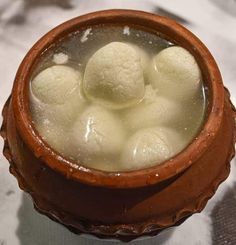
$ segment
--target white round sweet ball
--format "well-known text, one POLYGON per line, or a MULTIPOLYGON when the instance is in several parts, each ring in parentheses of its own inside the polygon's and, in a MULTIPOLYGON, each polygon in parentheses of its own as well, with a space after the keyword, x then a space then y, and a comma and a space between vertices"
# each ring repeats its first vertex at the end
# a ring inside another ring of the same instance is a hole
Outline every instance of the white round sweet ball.
POLYGON ((81 85, 81 77, 79 72, 73 70, 72 68, 63 66, 54 66, 43 71, 34 79, 31 85, 30 93, 30 97, 31 109, 33 116, 33 118, 36 122, 45 119, 63 126, 69 126, 76 118, 78 114, 84 107, 86 102, 82 95, 80 87, 81 85), (68 78, 72 79, 67 82, 66 78, 60 78, 67 74, 70 70, 68 78), (50 75, 48 79, 46 74, 52 74, 52 73, 57 74, 54 77, 50 75), (62 91, 67 91, 65 96, 61 97, 62 91), (49 92, 47 94, 47 83, 44 81, 48 82, 49 92), (55 83, 55 89, 53 93, 53 83, 55 83), (68 89, 71 82, 71 91, 68 89), (64 89, 64 84, 68 88, 64 89), (52 95, 53 98, 47 97, 52 95), (58 85, 56 82, 58 78, 58 85), (64 74, 63 70, 66 71, 64 74))
POLYGON ((79 96, 72 96, 68 101, 61 105, 47 104, 43 103, 36 98, 32 93, 30 97, 31 111, 33 120, 36 124, 41 122, 42 120, 46 119, 53 123, 55 123, 61 126, 67 127, 72 125, 75 120, 80 112, 82 111, 86 104, 85 100, 84 99, 80 99, 79 96))
POLYGON ((136 103, 142 99, 144 95, 144 82, 142 66, 138 53, 130 45, 119 42, 112 42, 103 47, 93 54, 93 55, 89 60, 86 66, 84 76, 83 85, 84 91, 88 98, 106 107, 114 109, 118 109, 127 107, 136 103))
POLYGON ((31 85, 33 94, 42 102, 48 104, 64 104, 72 95, 78 89, 81 82, 81 76, 79 72, 72 68, 67 66, 61 65, 54 65, 54 66, 47 68, 39 73, 33 80, 31 85))
POLYGON ((142 128, 146 128, 158 126, 170 125, 174 126, 176 122, 180 120, 183 115, 183 113, 181 105, 170 98, 157 95, 150 85, 147 85, 145 95, 143 100, 141 103, 134 107, 127 109, 124 115, 124 121, 128 126, 132 130, 137 130, 142 128))
POLYGON ((147 71, 147 69, 150 63, 150 58, 151 60, 150 56, 144 49, 137 45, 130 43, 126 43, 129 45, 133 48, 135 49, 139 56, 140 57, 141 63, 143 70, 144 75, 146 75, 147 71))
POLYGON ((160 93, 166 96, 182 101, 187 100, 193 98, 198 93, 201 88, 201 72, 199 67, 194 57, 186 49, 177 46, 173 46, 163 50, 154 57, 152 63, 151 67, 149 70, 149 80, 153 87, 158 89, 160 93))
POLYGON ((92 158, 95 156, 105 156, 117 154, 120 150, 124 142, 125 138, 125 131, 119 119, 115 117, 112 113, 105 109, 99 106, 93 105, 87 108, 78 118, 73 127, 72 131, 72 135, 73 141, 78 150, 78 159, 82 161, 86 164, 86 159, 92 158))
POLYGON ((73 124, 77 117, 80 112, 82 112, 86 105, 86 102, 82 97, 78 96, 78 92, 76 92, 76 95, 71 97, 69 100, 62 105, 56 105, 52 107, 50 106, 52 105, 48 105, 48 110, 47 114, 50 119, 51 117, 51 120, 57 122, 62 125, 66 126, 70 126, 73 124))
POLYGON ((63 156, 72 159, 76 156, 75 153, 74 149, 72 146, 69 130, 56 124, 51 122, 47 119, 43 119, 35 125, 37 130, 44 141, 47 142, 50 147, 55 150, 63 156))
POLYGON ((184 144, 183 140, 179 134, 174 130, 170 128, 162 127, 155 127, 153 128, 143 129, 137 132, 129 138, 127 142, 124 147, 121 157, 122 166, 123 170, 132 170, 146 168, 154 165, 159 164, 170 158, 179 152, 183 148, 184 144))

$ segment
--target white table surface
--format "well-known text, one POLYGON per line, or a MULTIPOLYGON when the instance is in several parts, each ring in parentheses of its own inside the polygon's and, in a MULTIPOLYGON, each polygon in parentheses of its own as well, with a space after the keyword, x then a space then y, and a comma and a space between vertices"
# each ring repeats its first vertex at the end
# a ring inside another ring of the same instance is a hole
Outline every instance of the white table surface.
MULTIPOLYGON (((81 14, 101 9, 120 8, 138 9, 153 12, 159 7, 176 14, 187 20, 191 24, 187 25, 206 45, 210 49, 218 64, 222 73, 225 85, 231 90, 232 100, 236 105, 236 0, 227 0, 222 8, 221 0, 177 0, 173 1, 169 0, 162 1, 158 0, 113 0, 83 0, 65 1, 53 0, 0 0, 0 109, 10 93, 14 77, 19 64, 29 48, 45 33, 60 23, 81 14)), ((31 200, 18 187, 15 178, 9 174, 7 161, 0 152, 0 245, 71 245, 108 244, 104 241, 97 241, 80 237, 71 233, 63 227, 53 222, 46 217, 39 214, 33 209, 31 200)), ((235 159, 233 160, 230 177, 221 185, 216 194, 201 214, 194 215, 172 232, 168 232, 158 237, 142 241, 136 241, 131 244, 147 245, 162 244, 179 245, 204 244, 202 245, 218 244, 214 237, 213 217, 212 212, 228 191, 235 189, 236 177, 235 159)), ((0 139, 0 149, 3 145, 4 140, 0 139)), ((225 244, 233 244, 232 241, 226 241, 225 244)))

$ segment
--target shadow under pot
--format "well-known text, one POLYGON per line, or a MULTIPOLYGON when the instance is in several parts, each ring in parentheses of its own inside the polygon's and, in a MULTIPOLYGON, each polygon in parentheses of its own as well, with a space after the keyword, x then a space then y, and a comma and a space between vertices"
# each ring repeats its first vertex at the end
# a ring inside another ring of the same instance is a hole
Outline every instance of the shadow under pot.
POLYGON ((221 76, 217 66, 209 51, 200 40, 189 31, 172 20, 145 12, 126 10, 109 10, 89 14, 70 20, 55 28, 40 39, 31 49, 22 62, 16 76, 11 96, 6 103, 3 110, 3 124, 1 130, 1 134, 5 142, 3 151, 10 164, 10 172, 17 178, 20 188, 29 193, 32 197, 37 210, 65 226, 75 233, 89 233, 101 238, 117 238, 124 241, 128 241, 144 235, 154 236, 166 228, 179 224, 194 213, 202 211, 208 201, 214 194, 220 183, 226 179, 230 170, 230 161, 234 155, 235 135, 235 110, 230 100, 229 92, 224 88, 221 76), (85 30, 99 25, 104 26, 128 26, 158 35, 167 40, 188 50, 195 58, 201 70, 204 86, 208 90, 206 112, 204 122, 196 138, 179 154, 161 164, 142 169, 120 172, 108 172, 81 166, 61 155, 47 144, 38 133, 31 118, 29 100, 29 87, 32 76, 44 52, 72 33, 85 30))

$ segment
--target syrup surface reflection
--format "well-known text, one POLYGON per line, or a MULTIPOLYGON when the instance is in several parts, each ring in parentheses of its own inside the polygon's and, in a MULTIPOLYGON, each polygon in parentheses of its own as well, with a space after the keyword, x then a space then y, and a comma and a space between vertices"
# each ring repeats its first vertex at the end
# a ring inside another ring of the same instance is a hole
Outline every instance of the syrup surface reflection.
POLYGON ((204 119, 205 105, 205 95, 200 70, 194 58, 187 50, 176 46, 156 35, 125 26, 98 26, 79 32, 73 33, 44 53, 32 77, 31 92, 30 96, 32 116, 36 128, 44 140, 64 157, 71 159, 87 167, 108 171, 127 171, 149 167, 161 163, 177 154, 187 146, 194 138, 200 129, 204 119))

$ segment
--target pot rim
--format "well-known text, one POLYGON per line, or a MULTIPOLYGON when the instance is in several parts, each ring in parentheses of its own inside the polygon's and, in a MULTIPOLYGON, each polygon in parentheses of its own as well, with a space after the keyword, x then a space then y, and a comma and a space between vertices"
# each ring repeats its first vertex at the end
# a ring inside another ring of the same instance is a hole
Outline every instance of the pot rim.
POLYGON ((12 93, 12 105, 18 131, 24 142, 38 159, 39 157, 44 164, 61 174, 67 178, 73 180, 86 184, 109 188, 133 188, 142 187, 155 184, 168 179, 182 172, 196 162, 204 153, 215 138, 221 124, 223 116, 224 100, 224 91, 223 84, 220 72, 214 59, 203 43, 193 34, 185 28, 171 19, 142 11, 119 9, 121 10, 106 10, 95 12, 80 16, 65 22, 50 31, 39 40, 29 51, 23 60, 17 72, 12 93), (172 158, 158 165, 143 169, 125 172, 107 172, 93 169, 79 165, 72 161, 63 157, 49 146, 39 135, 32 122, 29 111, 29 84, 34 66, 42 53, 52 44, 74 31, 86 29, 91 26, 100 24, 113 24, 135 26, 156 33, 160 33, 168 39, 178 44, 189 50, 194 56, 200 66, 204 79, 207 84, 209 89, 208 102, 208 114, 205 123, 196 138, 181 152, 172 158))

